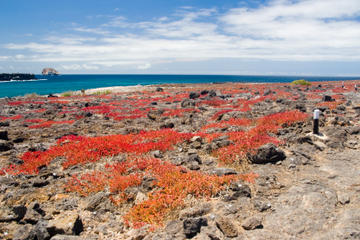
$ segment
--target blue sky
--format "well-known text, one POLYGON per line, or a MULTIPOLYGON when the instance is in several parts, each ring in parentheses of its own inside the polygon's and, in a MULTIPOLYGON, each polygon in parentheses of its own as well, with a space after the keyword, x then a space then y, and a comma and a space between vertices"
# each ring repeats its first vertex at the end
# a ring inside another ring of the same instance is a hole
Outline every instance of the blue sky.
POLYGON ((109 0, 63 0, 59 1, 31 0, 2 0, 0 20, 0 72, 30 72, 39 73, 43 67, 54 67, 62 73, 75 73, 198 74, 304 75, 360 76, 360 0, 259 0, 247 1, 225 0, 133 0, 129 1, 109 0))

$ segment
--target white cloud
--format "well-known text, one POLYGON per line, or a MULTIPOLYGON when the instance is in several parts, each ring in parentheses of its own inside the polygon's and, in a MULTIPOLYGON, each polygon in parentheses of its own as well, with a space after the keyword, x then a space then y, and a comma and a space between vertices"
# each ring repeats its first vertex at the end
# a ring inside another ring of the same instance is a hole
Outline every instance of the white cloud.
POLYGON ((140 70, 145 70, 151 68, 151 64, 150 63, 146 63, 142 65, 140 65, 136 68, 140 70))
POLYGON ((25 58, 25 56, 21 54, 19 54, 15 55, 15 57, 16 59, 21 60, 25 58))
POLYGON ((79 64, 74 64, 70 65, 62 65, 61 68, 63 68, 65 70, 76 70, 74 71, 80 70, 84 70, 82 69, 89 70, 95 70, 99 69, 99 67, 94 65, 82 64, 83 65, 79 64))
POLYGON ((147 69, 159 63, 194 61, 213 59, 252 59, 306 61, 360 61, 360 22, 357 18, 360 14, 360 0, 304 0, 300 1, 278 0, 256 8, 240 8, 232 9, 221 15, 214 9, 207 9, 195 10, 191 8, 183 8, 171 16, 165 16, 153 21, 130 23, 126 18, 119 16, 112 19, 96 28, 78 27, 74 29, 76 34, 59 38, 55 36, 50 37, 41 42, 32 42, 24 44, 6 44, 6 48, 16 51, 30 51, 33 55, 25 58, 29 61, 62 63, 65 70, 94 70, 101 66, 109 67, 120 66, 127 66, 139 69, 147 69), (98 34, 97 38, 88 37, 89 32, 98 34))
POLYGON ((72 30, 74 30, 80 32, 91 33, 100 35, 104 35, 109 34, 109 31, 104 30, 99 28, 89 28, 81 27, 77 27, 72 30))
POLYGON ((0 61, 4 61, 9 59, 9 57, 7 56, 0 56, 0 61))

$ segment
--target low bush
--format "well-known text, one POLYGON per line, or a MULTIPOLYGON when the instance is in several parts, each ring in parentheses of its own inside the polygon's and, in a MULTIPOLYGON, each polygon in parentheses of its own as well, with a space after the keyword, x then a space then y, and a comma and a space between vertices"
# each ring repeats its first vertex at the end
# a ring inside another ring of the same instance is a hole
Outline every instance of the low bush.
POLYGON ((305 80, 306 79, 298 79, 300 80, 296 80, 292 82, 292 84, 297 85, 308 86, 312 84, 310 82, 305 80))

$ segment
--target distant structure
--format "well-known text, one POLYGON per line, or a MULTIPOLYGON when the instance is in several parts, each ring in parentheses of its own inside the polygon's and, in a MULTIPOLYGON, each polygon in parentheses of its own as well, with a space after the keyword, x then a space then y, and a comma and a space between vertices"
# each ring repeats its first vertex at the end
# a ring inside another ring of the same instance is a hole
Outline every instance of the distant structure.
POLYGON ((59 72, 53 68, 45 68, 42 70, 42 74, 45 75, 59 75, 59 72))

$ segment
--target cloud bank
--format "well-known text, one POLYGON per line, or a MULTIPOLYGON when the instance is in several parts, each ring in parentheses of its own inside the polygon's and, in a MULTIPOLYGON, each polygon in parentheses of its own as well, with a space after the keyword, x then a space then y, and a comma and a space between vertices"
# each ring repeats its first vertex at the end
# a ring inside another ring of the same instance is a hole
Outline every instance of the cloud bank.
POLYGON ((101 67, 115 67, 122 66, 135 69, 146 70, 157 64, 166 63, 210 60, 217 59, 247 59, 283 61, 360 61, 360 0, 303 0, 299 1, 283 0, 277 0, 252 8, 244 7, 232 9, 222 12, 214 8, 210 9, 200 9, 184 8, 170 16, 163 16, 151 21, 143 22, 132 22, 121 16, 116 16, 94 28, 86 26, 78 26, 71 29, 68 37, 50 36, 45 39, 21 44, 9 43, 2 47, 13 52, 14 57, 0 56, 0 61, 11 59, 15 61, 39 62, 59 64, 64 70, 95 70, 101 67))

